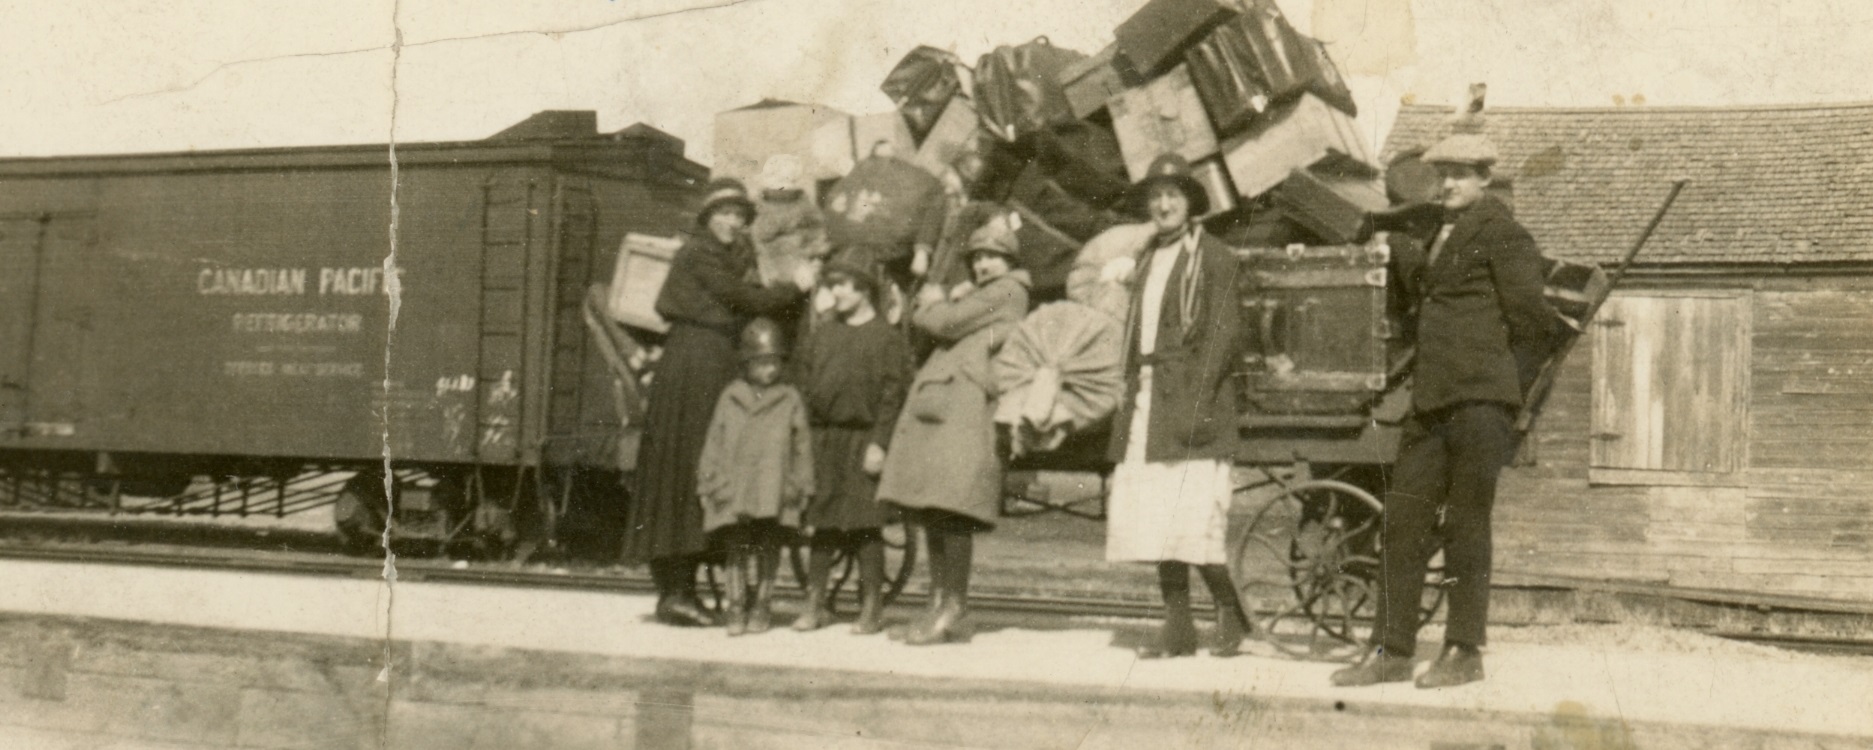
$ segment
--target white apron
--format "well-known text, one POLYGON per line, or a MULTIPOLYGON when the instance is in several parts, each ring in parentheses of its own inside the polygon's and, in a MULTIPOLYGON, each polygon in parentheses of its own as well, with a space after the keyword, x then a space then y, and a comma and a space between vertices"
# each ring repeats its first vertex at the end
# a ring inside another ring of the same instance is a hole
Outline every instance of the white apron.
MULTIPOLYGON (((1228 510, 1233 492, 1229 462, 1211 459, 1162 462, 1145 461, 1152 388, 1152 366, 1141 367, 1125 455, 1113 472, 1108 501, 1107 560, 1117 562, 1179 561, 1194 564, 1225 564, 1225 536, 1228 510)), ((1195 244, 1191 240, 1154 251, 1149 259, 1139 314, 1139 355, 1153 352, 1161 307, 1177 253, 1195 244)))

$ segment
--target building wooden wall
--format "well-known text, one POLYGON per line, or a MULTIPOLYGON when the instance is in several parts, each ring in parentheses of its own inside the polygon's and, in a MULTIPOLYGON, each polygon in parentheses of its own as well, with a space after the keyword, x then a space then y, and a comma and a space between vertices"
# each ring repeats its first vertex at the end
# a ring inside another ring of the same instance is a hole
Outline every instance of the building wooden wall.
MULTIPOLYGON (((1647 479, 1591 467, 1607 458, 1594 456, 1594 403, 1607 398, 1595 374, 1619 373, 1631 363, 1608 362, 1595 369, 1595 337, 1608 335, 1600 326, 1572 354, 1519 465, 1506 471, 1498 494, 1496 566, 1502 578, 1549 575, 1664 584, 1688 588, 1873 602, 1873 357, 1873 268, 1830 275, 1789 276, 1776 273, 1716 275, 1688 271, 1627 279, 1621 295, 1658 298, 1698 290, 1727 290, 1748 298, 1748 367, 1741 429, 1728 429, 1743 464, 1738 472, 1647 479)), ((1706 403, 1704 413, 1682 413, 1689 400, 1676 403, 1665 420, 1708 420, 1722 405, 1706 403)), ((1704 424, 1699 433, 1727 426, 1704 424)))

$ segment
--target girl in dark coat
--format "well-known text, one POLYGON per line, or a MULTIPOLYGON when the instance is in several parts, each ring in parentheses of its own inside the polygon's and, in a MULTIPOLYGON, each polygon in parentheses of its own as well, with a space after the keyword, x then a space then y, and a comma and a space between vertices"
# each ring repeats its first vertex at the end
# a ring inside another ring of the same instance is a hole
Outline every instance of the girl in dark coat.
POLYGON ((887 455, 878 497, 905 509, 909 523, 923 529, 929 552, 933 595, 928 613, 905 634, 905 642, 918 646, 957 640, 963 635, 974 534, 993 527, 1002 486, 1003 469, 993 417, 997 395, 990 367, 991 357, 1028 312, 1028 273, 1014 268, 1019 251, 1014 228, 1006 217, 996 217, 972 236, 968 258, 975 280, 948 291, 929 284, 920 293, 913 323, 941 343, 913 380, 904 411, 894 431, 893 450, 887 455))
POLYGON ((834 318, 815 327, 796 355, 797 381, 807 401, 812 433, 817 493, 805 512, 804 525, 812 529, 808 579, 808 607, 793 627, 806 632, 826 625, 831 615, 826 595, 834 553, 841 548, 858 559, 861 612, 852 632, 869 635, 882 630, 884 551, 880 528, 890 520, 877 498, 877 484, 912 371, 911 352, 903 332, 878 314, 875 301, 883 285, 881 270, 862 250, 848 249, 829 262, 823 272, 823 285, 832 294, 834 318))
POLYGON ((648 562, 658 591, 657 620, 670 624, 692 626, 719 625, 716 615, 703 608, 696 595, 695 575, 706 549, 701 505, 697 493, 698 464, 714 408, 723 390, 738 376, 740 364, 735 341, 744 325, 754 316, 781 312, 798 302, 813 283, 811 268, 805 268, 792 286, 761 287, 748 280, 755 261, 744 234, 755 210, 740 182, 726 178, 712 181, 698 222, 705 230, 689 240, 674 256, 655 308, 671 325, 647 395, 647 407, 632 502, 628 505, 622 557, 628 563, 648 562))

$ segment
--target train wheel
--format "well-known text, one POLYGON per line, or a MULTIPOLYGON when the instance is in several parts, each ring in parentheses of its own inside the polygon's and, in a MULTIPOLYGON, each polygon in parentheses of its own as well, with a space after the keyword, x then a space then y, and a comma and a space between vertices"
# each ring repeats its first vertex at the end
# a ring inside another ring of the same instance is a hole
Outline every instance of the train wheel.
POLYGON ((381 555, 385 520, 388 509, 382 476, 359 474, 346 482, 335 498, 333 509, 334 527, 345 552, 356 557, 381 555))
POLYGON ((1231 551, 1231 571, 1247 602, 1272 602, 1272 606, 1254 607, 1263 613, 1257 623, 1266 638, 1278 648, 1297 657, 1338 658, 1357 648, 1356 623, 1368 617, 1373 603, 1372 574, 1378 566, 1377 539, 1382 520, 1380 502, 1361 487, 1334 480, 1313 480, 1295 484, 1247 517, 1231 551))

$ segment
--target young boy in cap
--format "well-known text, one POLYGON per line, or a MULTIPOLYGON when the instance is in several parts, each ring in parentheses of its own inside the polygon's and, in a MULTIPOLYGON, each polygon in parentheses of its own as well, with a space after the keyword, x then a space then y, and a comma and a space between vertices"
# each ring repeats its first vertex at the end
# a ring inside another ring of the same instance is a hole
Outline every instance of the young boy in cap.
POLYGON ((780 327, 768 319, 756 319, 743 330, 740 346, 744 374, 722 392, 711 421, 700 460, 697 485, 704 512, 704 529, 725 553, 728 600, 726 625, 729 636, 765 632, 771 626, 771 602, 780 546, 799 524, 801 510, 814 490, 812 446, 803 398, 792 386, 780 382, 785 353, 780 327), (750 562, 754 568, 752 603, 750 595, 750 562))
POLYGON ((880 529, 890 520, 877 498, 877 482, 912 373, 911 351, 903 332, 878 314, 876 303, 884 282, 879 264, 860 248, 850 248, 834 256, 822 270, 822 284, 832 299, 832 319, 812 329, 797 355, 795 380, 805 396, 812 432, 817 492, 805 511, 804 524, 811 529, 807 608, 793 626, 800 631, 814 630, 827 624, 831 615, 827 592, 833 559, 840 549, 857 557, 861 611, 852 632, 866 636, 882 630, 884 551, 880 529))

